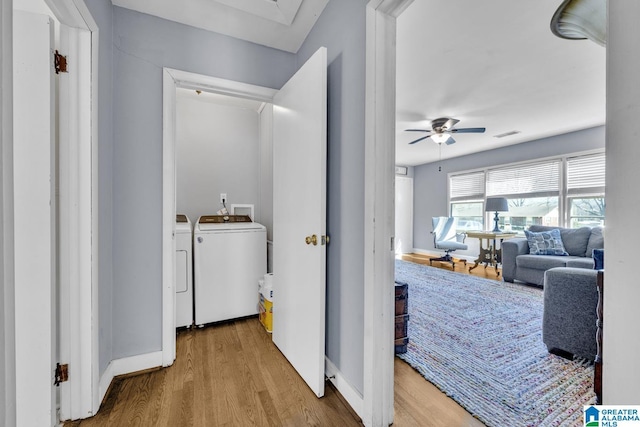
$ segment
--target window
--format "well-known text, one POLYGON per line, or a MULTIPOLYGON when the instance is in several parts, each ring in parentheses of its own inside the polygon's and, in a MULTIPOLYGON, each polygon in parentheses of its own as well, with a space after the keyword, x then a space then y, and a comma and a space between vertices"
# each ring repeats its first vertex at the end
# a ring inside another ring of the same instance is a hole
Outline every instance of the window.
POLYGON ((569 205, 570 219, 569 224, 571 228, 577 228, 585 226, 592 226, 604 225, 605 203, 604 197, 599 197, 577 198, 569 198, 569 205))
POLYGON ((506 231, 514 231, 522 233, 527 228, 532 225, 559 226, 560 215, 559 217, 558 195, 548 197, 528 197, 508 198, 509 206, 509 212, 502 213, 500 216, 500 227, 506 231))
POLYGON ((460 202, 451 203, 451 217, 458 217, 458 222, 457 231, 479 231, 484 229, 483 220, 484 215, 483 210, 484 202, 481 200, 478 201, 460 202))
POLYGON ((567 158, 567 203, 569 214, 568 222, 570 227, 575 228, 586 226, 604 225, 605 211, 605 156, 603 152, 593 155, 567 158))
POLYGON ((509 203, 509 212, 500 213, 499 227, 504 230, 520 232, 532 225, 563 226, 574 227, 604 225, 605 153, 596 154, 578 155, 486 169, 481 171, 466 172, 450 175, 449 199, 451 215, 459 218, 459 229, 466 230, 477 229, 479 222, 484 230, 484 224, 492 223, 493 213, 485 213, 483 208, 486 197, 506 197, 509 203))
POLYGON ((459 231, 484 230, 484 202, 485 172, 474 172, 472 173, 462 174, 450 177, 449 198, 451 202, 450 209, 450 216, 459 218, 457 230, 459 231))

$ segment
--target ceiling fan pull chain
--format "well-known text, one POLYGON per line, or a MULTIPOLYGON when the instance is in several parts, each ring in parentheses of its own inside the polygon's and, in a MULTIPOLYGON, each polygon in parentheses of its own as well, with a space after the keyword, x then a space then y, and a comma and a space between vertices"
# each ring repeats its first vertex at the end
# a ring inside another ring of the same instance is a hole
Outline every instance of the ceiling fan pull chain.
POLYGON ((439 148, 439 162, 438 171, 441 172, 441 155, 442 143, 440 143, 438 144, 439 148))

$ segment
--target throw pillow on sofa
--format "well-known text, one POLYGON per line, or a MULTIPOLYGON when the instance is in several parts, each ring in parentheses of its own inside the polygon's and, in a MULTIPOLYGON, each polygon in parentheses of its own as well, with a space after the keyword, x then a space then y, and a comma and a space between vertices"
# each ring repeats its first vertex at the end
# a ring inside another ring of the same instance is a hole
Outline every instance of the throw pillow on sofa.
POLYGON ((524 231, 529 245, 529 253, 533 255, 548 255, 567 256, 568 254, 565 249, 562 241, 559 229, 551 229, 553 230, 538 232, 533 232, 526 230, 524 231))
POLYGON ((604 249, 593 249, 592 255, 594 262, 594 268, 595 270, 599 270, 604 269, 604 249))

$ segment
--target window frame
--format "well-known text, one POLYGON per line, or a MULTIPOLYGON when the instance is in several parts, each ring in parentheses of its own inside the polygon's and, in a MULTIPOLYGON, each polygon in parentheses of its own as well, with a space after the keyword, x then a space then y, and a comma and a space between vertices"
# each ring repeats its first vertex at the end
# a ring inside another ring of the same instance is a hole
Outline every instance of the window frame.
MULTIPOLYGON (((489 176, 491 172, 512 169, 539 164, 558 162, 558 191, 536 191, 528 193, 502 194, 493 194, 489 197, 498 196, 512 198, 519 196, 526 196, 523 198, 538 197, 558 197, 558 217, 559 227, 571 227, 571 205, 572 199, 581 198, 588 198, 605 197, 605 183, 591 187, 569 188, 569 163, 583 160, 588 161, 595 158, 602 157, 603 164, 602 169, 606 168, 606 154, 604 149, 593 150, 566 154, 559 156, 554 156, 504 164, 495 165, 479 168, 448 173, 447 182, 447 206, 451 216, 453 203, 466 202, 483 201, 483 210, 486 202, 489 176), (483 194, 460 197, 452 197, 452 182, 456 177, 482 173, 484 177, 484 189, 483 194)), ((492 217, 492 213, 485 212, 483 225, 486 229, 492 217)), ((606 222, 606 214, 602 222, 606 222)))

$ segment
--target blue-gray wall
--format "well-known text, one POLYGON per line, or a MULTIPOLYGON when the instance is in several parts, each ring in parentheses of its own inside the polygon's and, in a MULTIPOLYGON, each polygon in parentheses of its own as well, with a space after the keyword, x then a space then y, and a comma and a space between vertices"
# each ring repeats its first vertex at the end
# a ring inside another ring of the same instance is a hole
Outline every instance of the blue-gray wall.
POLYGON ((114 359, 161 350, 162 302, 161 281, 162 263, 162 90, 163 66, 273 88, 280 88, 296 70, 296 57, 292 54, 272 49, 121 8, 114 7, 113 52, 113 214, 113 276, 112 355, 114 359))
POLYGON ((414 248, 432 251, 436 250, 433 243, 431 217, 448 215, 447 194, 447 174, 449 173, 536 159, 604 148, 605 144, 605 137, 604 126, 579 131, 519 144, 442 161, 442 171, 438 172, 438 162, 421 165, 414 168, 414 248))
POLYGON ((99 247, 99 270, 98 274, 99 286, 98 292, 99 308, 99 371, 101 375, 112 359, 113 277, 112 248, 113 235, 112 230, 112 193, 113 171, 113 90, 112 72, 113 52, 113 7, 110 0, 84 0, 98 26, 99 39, 98 100, 98 163, 99 247))
POLYGON ((327 248, 327 311, 326 354, 351 384, 361 392, 363 391, 364 313, 364 211, 365 95, 365 20, 366 0, 341 0, 329 2, 298 53, 298 66, 302 65, 320 46, 327 46, 328 58, 328 202, 327 229, 332 241, 327 248))

